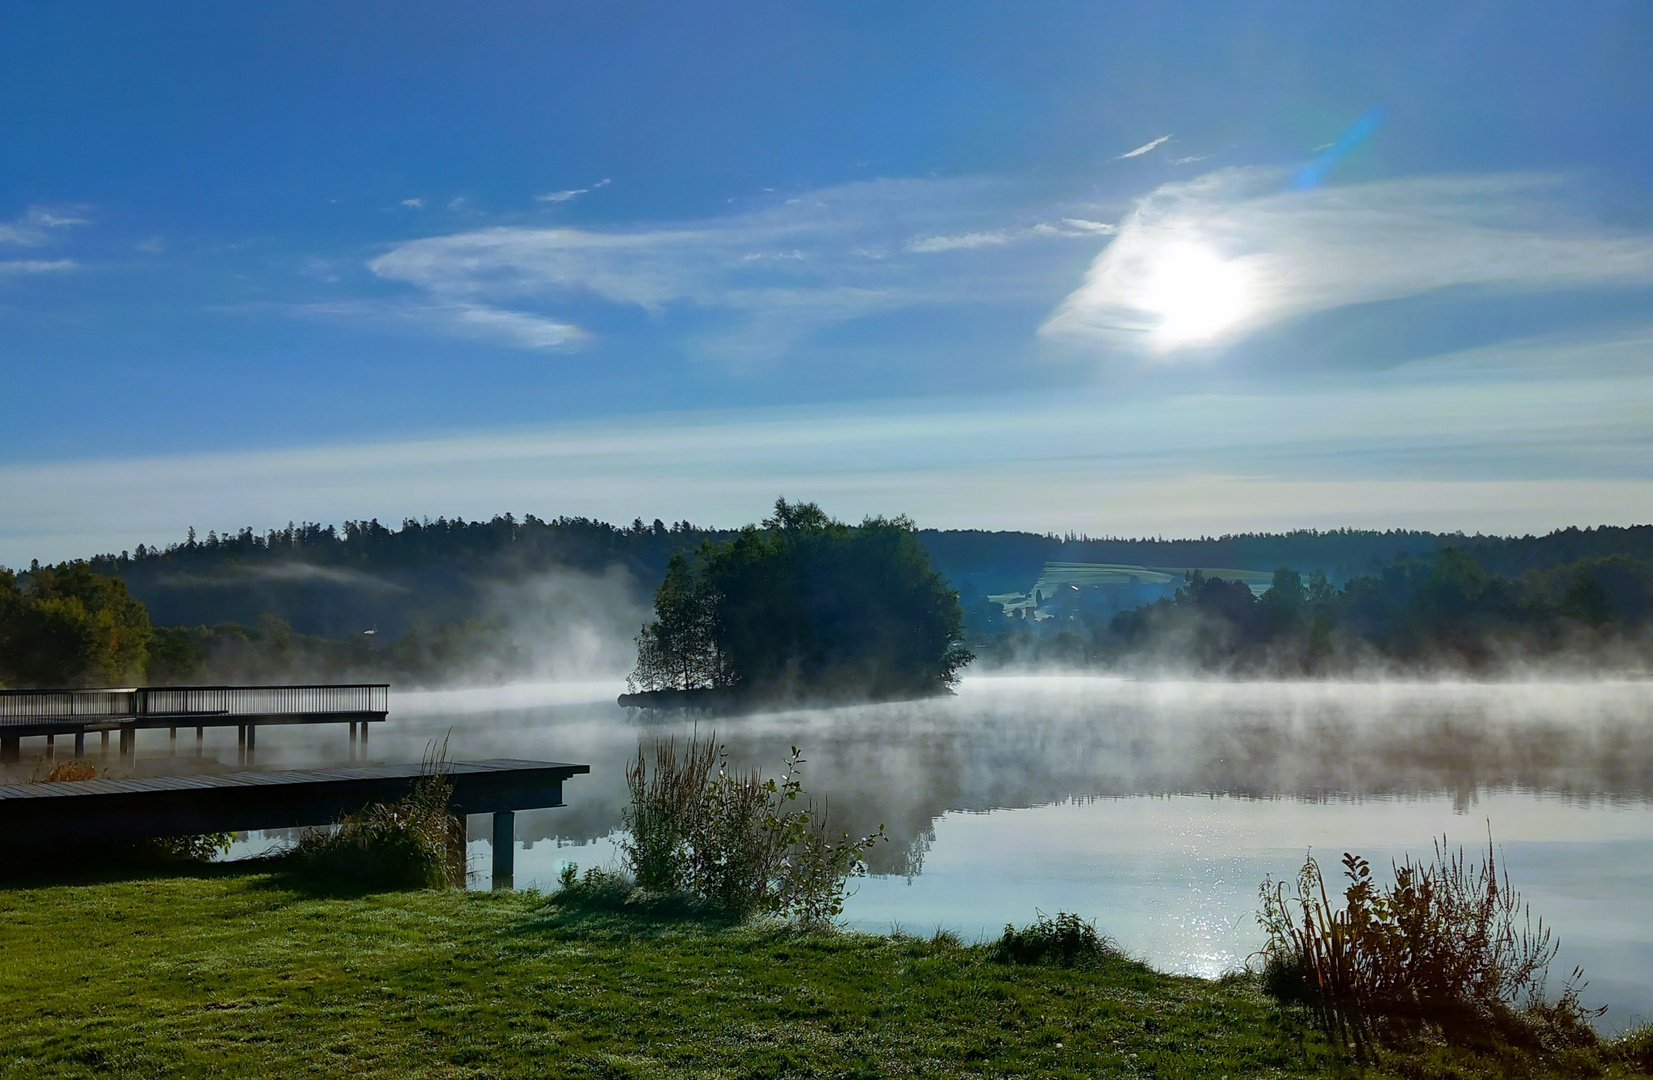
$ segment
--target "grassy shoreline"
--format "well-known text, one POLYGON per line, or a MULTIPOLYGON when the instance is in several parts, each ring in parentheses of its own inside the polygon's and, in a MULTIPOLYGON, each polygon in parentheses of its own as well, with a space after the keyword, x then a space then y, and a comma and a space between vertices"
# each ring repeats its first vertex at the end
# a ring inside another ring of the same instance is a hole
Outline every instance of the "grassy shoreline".
MULTIPOLYGON (((1353 1066, 1262 995, 1250 977, 1215 981, 1162 975, 1131 961, 1111 960, 1090 971, 993 963, 984 947, 865 935, 802 935, 774 927, 579 905, 531 892, 491 894, 446 890, 323 896, 301 890, 268 869, 231 865, 159 876, 0 890, 0 1077, 352 1077, 1211 1076, 1342 1076, 1353 1066)), ((1435 1049, 1421 1055, 1391 1056, 1366 1076, 1601 1075, 1595 1063, 1435 1049)), ((1607 1075, 1635 1075, 1623 1064, 1609 1064, 1607 1075)))

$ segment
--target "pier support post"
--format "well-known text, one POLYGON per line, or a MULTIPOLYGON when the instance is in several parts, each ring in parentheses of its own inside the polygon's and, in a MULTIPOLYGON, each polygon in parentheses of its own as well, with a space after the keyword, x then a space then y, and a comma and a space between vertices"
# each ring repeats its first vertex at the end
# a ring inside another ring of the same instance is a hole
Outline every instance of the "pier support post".
POLYGON ((497 890, 514 888, 514 811, 506 810, 493 813, 492 872, 492 887, 497 890))
POLYGON ((46 737, 46 745, 45 758, 50 759, 55 758, 55 735, 49 734, 46 737))
POLYGON ((74 755, 77 759, 85 756, 85 732, 82 730, 75 733, 74 742, 74 755))
POLYGON ((196 756, 201 757, 204 753, 204 726, 196 726, 196 756))
POLYGON ((237 725, 237 764, 244 764, 246 760, 247 726, 243 725, 237 725))
POLYGON ((252 762, 255 756, 256 736, 256 725, 249 724, 246 728, 247 735, 246 740, 246 759, 248 763, 252 762))
POLYGON ((353 720, 349 725, 349 760, 353 762, 357 759, 357 749, 358 745, 357 724, 353 720))
POLYGON ((176 725, 169 728, 169 754, 176 755, 177 728, 176 725))
POLYGON ((119 737, 119 755, 122 762, 129 762, 135 755, 135 729, 128 727, 121 727, 119 737))
POLYGON ((100 750, 102 757, 107 758, 109 745, 109 731, 105 729, 100 732, 101 739, 100 746, 100 750))
POLYGON ((20 736, 0 736, 0 762, 13 763, 20 760, 20 736))
POLYGON ((368 728, 369 726, 367 721, 360 722, 361 733, 361 742, 364 755, 365 755, 368 736, 368 728))

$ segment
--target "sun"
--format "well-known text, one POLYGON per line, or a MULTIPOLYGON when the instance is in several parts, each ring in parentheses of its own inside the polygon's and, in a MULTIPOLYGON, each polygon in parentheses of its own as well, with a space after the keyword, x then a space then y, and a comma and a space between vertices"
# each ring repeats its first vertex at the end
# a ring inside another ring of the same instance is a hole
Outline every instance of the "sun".
POLYGON ((1181 242, 1167 245, 1151 262, 1140 305, 1160 318, 1154 335, 1162 346, 1169 348, 1209 341, 1246 315, 1249 303, 1246 268, 1234 261, 1225 261, 1206 248, 1194 243, 1181 242))

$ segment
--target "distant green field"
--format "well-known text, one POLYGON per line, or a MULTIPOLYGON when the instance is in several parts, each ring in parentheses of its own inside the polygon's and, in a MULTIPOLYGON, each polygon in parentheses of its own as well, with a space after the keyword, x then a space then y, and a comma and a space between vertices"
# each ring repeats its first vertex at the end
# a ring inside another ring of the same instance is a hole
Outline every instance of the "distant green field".
MULTIPOLYGON (((1039 578, 1027 592, 991 595, 987 599, 1002 605, 1007 613, 1018 608, 1032 607, 1035 593, 1049 599, 1065 586, 1083 588, 1178 584, 1197 568, 1186 567, 1153 567, 1125 564, 1051 561, 1045 564, 1039 578)), ((1205 576, 1241 581, 1250 587, 1254 594, 1261 596, 1272 585, 1273 571, 1264 571, 1198 567, 1205 576)))

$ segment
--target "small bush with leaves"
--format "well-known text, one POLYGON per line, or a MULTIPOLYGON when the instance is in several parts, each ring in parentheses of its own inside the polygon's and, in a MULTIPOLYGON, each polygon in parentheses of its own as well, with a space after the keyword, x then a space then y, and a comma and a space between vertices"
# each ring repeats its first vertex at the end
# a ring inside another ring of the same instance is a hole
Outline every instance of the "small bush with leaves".
POLYGON ((827 806, 805 798, 800 773, 804 760, 794 746, 781 778, 764 778, 758 770, 732 770, 726 753, 714 741, 693 736, 681 750, 672 739, 644 748, 626 772, 631 801, 625 817, 628 833, 621 852, 639 887, 658 892, 680 891, 735 915, 779 914, 807 927, 826 927, 841 913, 847 880, 865 872, 865 851, 885 837, 883 830, 861 838, 832 833, 827 806))
POLYGON ((1003 935, 991 948, 990 955, 993 960, 1003 963, 1033 965, 1055 965, 1065 967, 1090 967, 1106 960, 1123 958, 1123 954, 1114 943, 1096 930, 1094 923, 1084 921, 1075 913, 1060 912, 1053 918, 1039 914, 1035 923, 1021 929, 1007 924, 1003 935))
POLYGON ((1580 1005, 1581 973, 1576 969, 1557 1000, 1545 996, 1545 977, 1558 946, 1540 919, 1534 924, 1524 903, 1497 867, 1490 838, 1484 863, 1469 862, 1461 849, 1451 852, 1442 838, 1432 862, 1396 864, 1392 886, 1379 888, 1365 859, 1345 853, 1344 907, 1334 909, 1317 862, 1308 858, 1290 894, 1285 883, 1264 882, 1259 920, 1268 938, 1261 952, 1265 989, 1279 999, 1306 1005, 1318 1026, 1368 1059, 1379 1044, 1402 1042, 1429 1030, 1451 1039, 1480 1038, 1493 1031, 1512 1043, 1557 1049, 1593 1045, 1598 1041, 1590 1021, 1601 1013, 1580 1005))
POLYGON ((372 888, 441 888, 465 885, 465 825, 449 808, 453 787, 446 770, 446 745, 427 752, 424 771, 408 797, 398 802, 374 804, 344 818, 334 830, 307 830, 290 854, 298 869, 309 877, 335 884, 349 884, 372 888))

